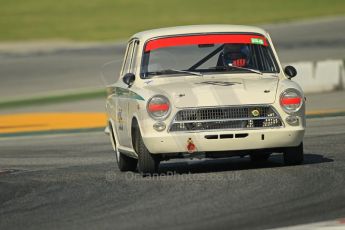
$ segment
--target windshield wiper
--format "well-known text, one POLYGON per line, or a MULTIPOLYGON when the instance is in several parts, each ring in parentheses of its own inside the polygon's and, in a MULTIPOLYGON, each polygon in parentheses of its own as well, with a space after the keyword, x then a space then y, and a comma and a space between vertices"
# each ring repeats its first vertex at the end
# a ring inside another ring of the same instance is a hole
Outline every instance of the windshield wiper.
POLYGON ((204 76, 201 73, 197 72, 183 70, 169 69, 165 69, 167 70, 163 70, 154 72, 150 72, 150 74, 160 75, 161 74, 177 73, 183 73, 191 75, 204 76))
POLYGON ((197 72, 182 70, 170 69, 166 69, 168 70, 163 70, 169 72, 186 73, 192 75, 203 76, 201 73, 197 72))
POLYGON ((236 66, 234 66, 230 64, 228 65, 231 69, 232 68, 238 69, 245 70, 255 73, 262 75, 264 74, 261 72, 261 71, 249 68, 242 67, 236 66))
POLYGON ((255 73, 262 75, 263 75, 263 72, 262 72, 258 70, 248 68, 235 66, 229 66, 228 68, 224 66, 218 66, 214 67, 211 67, 207 69, 222 70, 229 70, 229 68, 231 68, 245 70, 255 73))

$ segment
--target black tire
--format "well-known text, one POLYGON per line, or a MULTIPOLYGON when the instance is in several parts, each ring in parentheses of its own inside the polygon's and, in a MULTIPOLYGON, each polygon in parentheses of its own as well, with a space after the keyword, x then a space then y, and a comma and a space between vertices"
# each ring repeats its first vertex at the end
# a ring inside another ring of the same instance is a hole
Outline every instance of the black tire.
POLYGON ((134 132, 135 138, 134 142, 135 144, 135 151, 137 152, 138 156, 138 172, 142 174, 144 176, 148 176, 158 172, 159 163, 159 159, 158 157, 151 154, 146 147, 143 141, 139 128, 136 128, 134 132))
POLYGON ((111 132, 110 137, 112 140, 114 144, 115 150, 115 154, 118 167, 120 171, 135 171, 137 167, 137 159, 129 157, 122 153, 117 150, 116 143, 114 136, 113 128, 112 128, 111 124, 109 124, 110 132, 111 132))
POLYGON ((116 157, 119 170, 123 172, 126 171, 135 171, 137 167, 137 164, 138 160, 134 158, 127 156, 120 152, 118 153, 120 154, 116 154, 116 157))
POLYGON ((251 155, 250 153, 250 158, 252 162, 264 162, 268 160, 271 154, 269 153, 252 153, 251 155))
POLYGON ((303 142, 298 146, 294 147, 290 147, 286 148, 283 154, 284 162, 287 165, 298 165, 303 163, 304 157, 303 146, 303 142))

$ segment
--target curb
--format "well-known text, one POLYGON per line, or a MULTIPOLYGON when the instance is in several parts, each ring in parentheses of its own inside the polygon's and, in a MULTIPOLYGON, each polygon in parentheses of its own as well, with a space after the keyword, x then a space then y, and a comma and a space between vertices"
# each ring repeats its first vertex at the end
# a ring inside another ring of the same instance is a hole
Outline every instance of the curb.
POLYGON ((68 132, 72 130, 76 131, 91 130, 103 127, 103 129, 106 125, 106 113, 27 113, 23 114, 1 115, 0 118, 0 136, 10 136, 23 134, 24 135, 31 135, 35 133, 43 133, 45 134, 53 132, 68 132))
POLYGON ((57 130, 43 131, 27 132, 9 133, 0 133, 0 138, 15 137, 35 136, 45 135, 64 134, 82 133, 93 132, 97 132, 104 131, 104 127, 95 127, 97 128, 92 128, 74 129, 65 129, 57 130))

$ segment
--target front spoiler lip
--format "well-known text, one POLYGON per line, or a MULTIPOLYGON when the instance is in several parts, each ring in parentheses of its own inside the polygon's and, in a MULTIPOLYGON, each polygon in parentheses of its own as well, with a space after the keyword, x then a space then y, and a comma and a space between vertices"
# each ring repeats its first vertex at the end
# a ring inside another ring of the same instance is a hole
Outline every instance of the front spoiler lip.
POLYGON ((263 128, 263 127, 250 128, 246 128, 230 129, 217 129, 201 130, 197 130, 179 131, 173 131, 173 132, 168 130, 168 131, 166 132, 175 134, 188 133, 200 133, 217 132, 229 132, 233 131, 234 132, 241 131, 241 132, 257 130, 261 130, 263 131, 271 129, 281 129, 285 127, 286 126, 281 126, 277 127, 267 127, 263 128))
POLYGON ((290 127, 282 129, 250 130, 246 131, 240 130, 230 130, 218 131, 218 135, 229 134, 249 134, 243 137, 224 139, 216 138, 218 139, 206 139, 204 136, 210 134, 214 136, 215 132, 184 133, 177 132, 175 133, 165 133, 165 135, 153 136, 143 136, 143 141, 150 152, 154 154, 180 152, 187 152, 187 140, 191 138, 196 147, 196 152, 223 151, 243 150, 260 149, 275 148, 297 146, 303 139, 305 131, 305 127, 290 127), (157 143, 161 143, 158 146, 157 143), (261 136, 264 135, 264 138, 261 136))

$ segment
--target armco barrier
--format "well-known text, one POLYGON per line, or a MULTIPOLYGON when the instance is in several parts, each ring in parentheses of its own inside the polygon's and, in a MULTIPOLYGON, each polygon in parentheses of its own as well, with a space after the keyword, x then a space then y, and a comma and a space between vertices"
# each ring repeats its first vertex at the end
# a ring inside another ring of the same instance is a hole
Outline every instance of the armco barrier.
POLYGON ((318 88, 323 92, 330 91, 332 91, 338 88, 342 88, 342 79, 343 65, 343 61, 341 60, 326 60, 328 61, 323 61, 317 62, 315 69, 315 80, 318 84, 318 88))
POLYGON ((314 79, 314 70, 315 70, 313 62, 301 62, 297 63, 292 63, 288 64, 291 65, 295 67, 297 71, 297 76, 292 79, 297 82, 303 89, 306 92, 312 92, 315 90, 317 91, 316 85, 314 79))
POLYGON ((341 81, 342 79, 342 88, 344 91, 345 87, 345 67, 344 69, 345 65, 345 60, 343 63, 342 76, 341 81))
POLYGON ((319 61, 315 63, 313 62, 301 62, 291 63, 284 65, 291 65, 295 67, 297 71, 297 76, 293 80, 300 84, 304 91, 308 93, 319 92, 325 92, 332 91, 336 89, 344 89, 345 87, 344 64, 342 60, 327 60, 325 61, 319 61))

